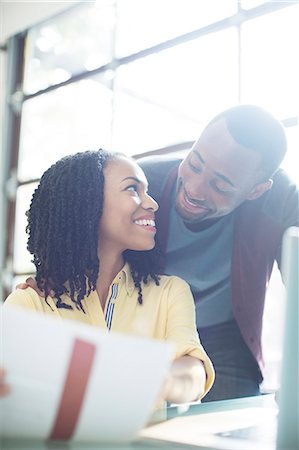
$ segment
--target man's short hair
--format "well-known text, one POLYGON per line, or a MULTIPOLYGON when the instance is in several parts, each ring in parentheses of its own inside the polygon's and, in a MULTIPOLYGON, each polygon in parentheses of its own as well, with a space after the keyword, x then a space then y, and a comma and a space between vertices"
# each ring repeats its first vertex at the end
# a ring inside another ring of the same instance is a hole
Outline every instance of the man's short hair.
POLYGON ((233 107, 222 112, 212 119, 208 125, 212 124, 221 119, 225 119, 229 131, 234 140, 239 144, 247 148, 260 153, 262 158, 262 167, 268 177, 273 175, 280 165, 285 155, 287 148, 287 141, 284 127, 280 121, 267 111, 260 107, 255 105, 244 105, 246 104, 233 107))

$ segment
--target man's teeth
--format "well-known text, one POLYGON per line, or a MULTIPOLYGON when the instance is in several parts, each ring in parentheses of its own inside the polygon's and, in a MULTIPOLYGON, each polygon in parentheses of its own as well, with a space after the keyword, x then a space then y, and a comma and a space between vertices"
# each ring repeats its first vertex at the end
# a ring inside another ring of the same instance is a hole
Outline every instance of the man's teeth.
POLYGON ((155 227, 155 221, 151 219, 144 219, 140 220, 135 220, 134 223, 136 223, 138 225, 146 226, 150 226, 155 227))
POLYGON ((186 202, 193 206, 198 206, 196 203, 191 200, 189 200, 186 196, 185 199, 186 197, 186 202))
POLYGON ((196 203, 189 199, 185 196, 185 199, 186 203, 190 204, 192 206, 198 207, 204 209, 202 208, 207 209, 207 207, 201 204, 196 203))

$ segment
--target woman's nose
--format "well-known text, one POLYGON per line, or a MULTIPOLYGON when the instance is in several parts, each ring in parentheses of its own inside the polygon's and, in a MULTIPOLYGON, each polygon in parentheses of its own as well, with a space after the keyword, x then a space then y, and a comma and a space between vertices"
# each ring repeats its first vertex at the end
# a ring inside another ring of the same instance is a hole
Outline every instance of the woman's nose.
POLYGON ((142 203, 142 207, 145 209, 149 209, 154 211, 155 212, 158 210, 159 206, 158 204, 150 195, 146 194, 145 195, 142 203))

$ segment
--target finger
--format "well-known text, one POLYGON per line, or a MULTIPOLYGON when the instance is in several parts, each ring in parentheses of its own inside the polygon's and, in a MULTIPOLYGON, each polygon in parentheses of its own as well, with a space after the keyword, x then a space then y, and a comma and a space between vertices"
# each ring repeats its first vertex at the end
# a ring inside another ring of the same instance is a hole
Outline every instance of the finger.
MULTIPOLYGON (((20 286, 21 289, 26 289, 24 288, 30 287, 36 291, 39 296, 44 297, 45 297, 45 292, 39 289, 36 282, 35 278, 31 277, 28 277, 25 281, 25 283, 19 283, 21 284, 16 287, 20 286)), ((55 297, 55 293, 51 288, 48 295, 53 298, 55 297)))
POLYGON ((19 283, 16 287, 16 289, 25 289, 29 287, 30 286, 26 283, 19 283))
POLYGON ((36 286, 36 280, 34 278, 30 277, 28 277, 25 281, 28 285, 32 287, 35 286, 36 286))
POLYGON ((36 291, 37 294, 42 297, 45 297, 45 295, 44 291, 40 290, 37 285, 35 278, 31 277, 29 277, 25 280, 28 286, 29 286, 36 291))

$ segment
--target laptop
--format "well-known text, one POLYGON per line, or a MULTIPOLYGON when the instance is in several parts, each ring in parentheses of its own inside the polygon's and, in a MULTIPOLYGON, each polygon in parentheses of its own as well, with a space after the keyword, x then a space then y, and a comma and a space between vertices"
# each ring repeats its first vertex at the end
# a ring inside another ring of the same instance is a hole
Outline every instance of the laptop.
POLYGON ((283 354, 280 391, 278 400, 279 406, 279 411, 277 433, 277 450, 292 449, 299 449, 299 310, 298 306, 299 300, 299 286, 298 282, 299 274, 299 227, 292 227, 285 233, 283 244, 283 276, 287 291, 283 354))
POLYGON ((262 396, 190 405, 172 407, 168 408, 168 421, 149 427, 141 432, 141 438, 150 440, 165 441, 181 448, 188 447, 210 449, 233 450, 299 450, 299 372, 299 340, 298 336, 299 322, 299 313, 298 309, 299 297, 298 279, 299 275, 299 227, 291 227, 286 232, 283 238, 282 274, 286 288, 286 297, 283 352, 280 382, 280 389, 276 396, 268 394, 262 396))

